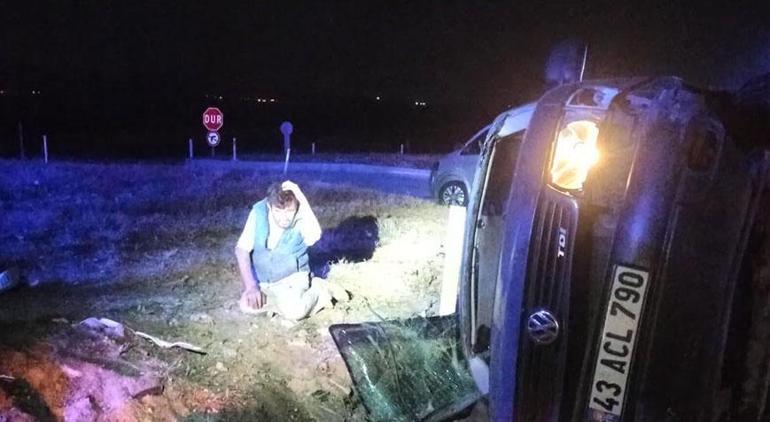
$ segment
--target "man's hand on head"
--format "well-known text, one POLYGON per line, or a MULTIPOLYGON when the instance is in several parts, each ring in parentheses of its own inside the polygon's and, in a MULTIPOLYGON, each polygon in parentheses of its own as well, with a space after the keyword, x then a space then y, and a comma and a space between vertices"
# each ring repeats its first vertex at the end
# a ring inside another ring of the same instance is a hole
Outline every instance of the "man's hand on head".
POLYGON ((295 193, 295 197, 298 192, 301 192, 297 184, 291 181, 287 180, 281 184, 281 189, 283 190, 287 190, 291 191, 295 193))
POLYGON ((253 286, 255 287, 250 287, 245 290, 242 295, 242 299, 244 299, 247 305, 252 308, 259 309, 263 306, 265 301, 262 292, 258 286, 253 286))

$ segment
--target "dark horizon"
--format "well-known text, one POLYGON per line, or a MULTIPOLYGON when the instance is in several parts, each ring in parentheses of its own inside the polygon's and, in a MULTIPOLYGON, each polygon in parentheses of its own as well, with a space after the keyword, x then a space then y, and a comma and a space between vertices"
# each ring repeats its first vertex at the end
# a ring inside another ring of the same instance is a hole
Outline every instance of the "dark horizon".
MULTIPOLYGON (((2 155, 14 154, 16 126, 19 120, 39 132, 78 132, 69 143, 87 145, 96 136, 134 132, 127 137, 195 136, 202 107, 218 104, 231 109, 224 129, 248 134, 259 121, 265 134, 284 119, 302 119, 308 138, 329 136, 335 125, 343 132, 353 132, 349 124, 361 129, 360 138, 377 127, 360 127, 358 120, 377 122, 376 113, 386 113, 380 119, 407 125, 382 135, 383 139, 410 132, 408 125, 418 122, 421 149, 438 151, 459 142, 504 109, 541 95, 545 63, 552 46, 565 39, 581 40, 589 46, 585 78, 674 74, 700 85, 735 89, 750 77, 770 71, 770 23, 760 2, 725 6, 691 2, 636 5, 558 2, 541 5, 526 3, 333 2, 329 3, 235 2, 213 5, 199 1, 182 3, 41 1, 8 5, 0 19, 0 91, 2 155), (278 105, 249 102, 245 98, 275 98, 278 105), (416 101, 427 102, 427 108, 413 107, 416 101), (250 124, 233 127, 240 119, 250 124), (377 105, 376 97, 390 106, 377 105)), ((345 147, 344 136, 335 135, 340 146, 345 147)))

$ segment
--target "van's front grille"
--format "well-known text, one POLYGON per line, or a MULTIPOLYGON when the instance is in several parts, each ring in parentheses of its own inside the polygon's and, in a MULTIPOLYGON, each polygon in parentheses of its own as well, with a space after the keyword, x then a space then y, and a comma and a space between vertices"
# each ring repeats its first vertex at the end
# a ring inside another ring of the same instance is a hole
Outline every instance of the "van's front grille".
POLYGON ((529 250, 525 301, 522 327, 523 331, 518 369, 519 379, 517 383, 518 399, 517 420, 536 421, 554 420, 558 415, 562 387, 567 346, 566 328, 568 323, 571 271, 574 241, 577 227, 578 209, 575 199, 546 186, 540 197, 535 217, 529 250), (548 319, 552 316, 558 324, 558 334, 554 340, 544 342, 542 333, 532 329, 544 325, 543 315, 548 319))

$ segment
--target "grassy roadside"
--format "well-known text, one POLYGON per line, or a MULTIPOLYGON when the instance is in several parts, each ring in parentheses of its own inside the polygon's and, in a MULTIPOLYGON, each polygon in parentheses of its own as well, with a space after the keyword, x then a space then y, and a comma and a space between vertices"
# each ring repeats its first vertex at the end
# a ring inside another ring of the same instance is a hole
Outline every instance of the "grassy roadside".
MULTIPOLYGON (((132 415, 165 415, 170 418, 248 420, 362 419, 362 411, 350 394, 350 381, 327 331, 329 324, 432 314, 436 309, 445 209, 424 200, 315 181, 313 174, 292 177, 304 190, 327 234, 321 243, 325 257, 335 257, 328 276, 353 293, 353 299, 299 323, 242 315, 235 304, 240 290, 232 249, 251 204, 262 197, 268 184, 281 175, 233 169, 203 169, 169 165, 36 164, 0 160, 0 199, 3 218, 0 227, 0 263, 17 265, 34 289, 20 288, 0 295, 0 323, 4 332, 19 333, 0 342, 0 350, 18 352, 20 344, 45 343, 70 323, 91 316, 107 317, 168 340, 182 340, 202 346, 209 352, 201 356, 177 350, 162 350, 135 340, 134 349, 159 362, 166 381, 163 395, 145 397, 132 404, 132 415)), ((48 403, 55 413, 64 411, 60 404, 48 403)))

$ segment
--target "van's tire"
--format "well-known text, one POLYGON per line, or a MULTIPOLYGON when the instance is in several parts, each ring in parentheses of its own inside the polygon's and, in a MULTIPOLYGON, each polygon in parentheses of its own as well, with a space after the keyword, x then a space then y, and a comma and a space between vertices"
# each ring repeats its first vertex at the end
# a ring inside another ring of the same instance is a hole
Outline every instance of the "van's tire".
POLYGON ((439 203, 446 205, 453 205, 466 206, 468 202, 468 190, 462 182, 454 181, 450 182, 446 183, 439 189, 438 196, 439 203))

